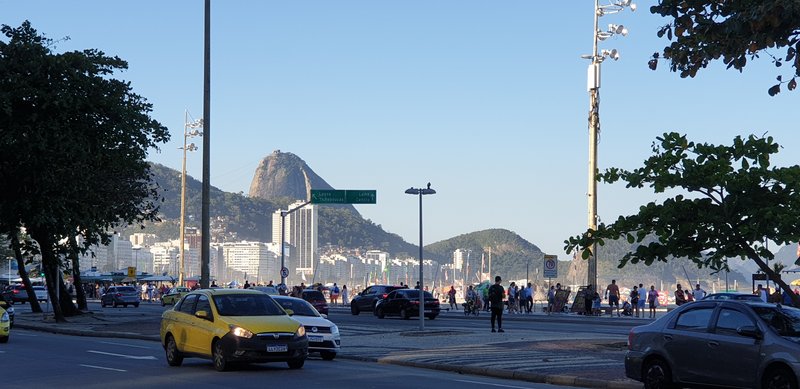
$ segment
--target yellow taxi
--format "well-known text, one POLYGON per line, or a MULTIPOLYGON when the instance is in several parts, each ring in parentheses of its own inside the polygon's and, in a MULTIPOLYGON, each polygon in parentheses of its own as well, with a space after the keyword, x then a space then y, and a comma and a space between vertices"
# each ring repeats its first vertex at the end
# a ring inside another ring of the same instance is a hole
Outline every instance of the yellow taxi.
POLYGON ((168 292, 161 296, 160 301, 162 306, 173 305, 183 297, 191 291, 189 287, 176 287, 169 290, 168 292))
POLYGON ((256 290, 224 289, 202 289, 188 293, 172 308, 162 314, 160 333, 161 341, 166 353, 167 362, 171 366, 180 366, 185 357, 198 357, 212 360, 216 370, 225 371, 235 362, 286 362, 290 369, 301 369, 308 355, 308 340, 303 325, 289 316, 292 312, 287 312, 267 294, 256 290))
POLYGON ((10 335, 11 321, 9 314, 4 308, 0 307, 0 343, 7 343, 10 335))

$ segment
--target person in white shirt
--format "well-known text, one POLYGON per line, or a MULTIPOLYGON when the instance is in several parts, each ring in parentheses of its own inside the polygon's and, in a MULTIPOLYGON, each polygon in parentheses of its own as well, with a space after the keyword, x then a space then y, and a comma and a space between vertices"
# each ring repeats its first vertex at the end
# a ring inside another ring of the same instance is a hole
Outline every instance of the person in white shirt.
POLYGON ((696 288, 692 291, 695 301, 697 301, 701 300, 706 296, 706 292, 702 289, 701 290, 700 283, 696 284, 696 288))
POLYGON ((757 286, 756 295, 758 295, 761 299, 762 301, 766 303, 767 301, 767 297, 768 297, 767 293, 765 289, 763 289, 762 284, 758 284, 757 286))

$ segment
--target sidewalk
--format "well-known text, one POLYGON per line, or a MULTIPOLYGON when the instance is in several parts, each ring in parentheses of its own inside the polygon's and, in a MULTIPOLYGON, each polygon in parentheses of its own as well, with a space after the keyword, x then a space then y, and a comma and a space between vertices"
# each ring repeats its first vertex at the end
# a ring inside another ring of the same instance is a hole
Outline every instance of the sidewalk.
MULTIPOLYGON (((392 328, 390 322, 383 326, 341 326, 343 348, 338 358, 390 364, 541 383, 592 388, 642 388, 640 383, 623 378, 624 342, 598 340, 597 336, 581 339, 571 335, 566 339, 556 342, 513 331, 491 334, 484 329, 438 328, 422 332, 392 328)), ((125 338, 159 341, 160 320, 132 309, 122 310, 96 311, 68 319, 68 323, 57 323, 41 314, 24 313, 16 315, 15 328, 81 336, 125 338)), ((576 317, 555 318, 539 313, 530 315, 512 315, 510 320, 549 319, 576 321, 576 317)), ((463 316, 462 312, 442 313, 450 317, 463 316)), ((600 321, 621 319, 621 318, 585 318, 600 321)))

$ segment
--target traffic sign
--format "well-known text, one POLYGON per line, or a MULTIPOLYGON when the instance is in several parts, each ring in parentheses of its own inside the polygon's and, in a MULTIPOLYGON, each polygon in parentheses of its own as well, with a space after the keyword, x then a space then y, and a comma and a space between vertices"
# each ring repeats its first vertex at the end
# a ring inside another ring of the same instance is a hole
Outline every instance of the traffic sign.
POLYGON ((558 276, 557 259, 557 255, 544 255, 544 267, 543 276, 546 278, 557 278, 558 276))
POLYGON ((282 267, 280 274, 281 274, 281 277, 286 278, 289 276, 289 271, 287 267, 282 267))
POLYGON ((376 190, 315 190, 311 189, 311 204, 376 204, 376 190))
POLYGON ((127 277, 134 278, 136 277, 136 267, 128 267, 127 270, 127 277))

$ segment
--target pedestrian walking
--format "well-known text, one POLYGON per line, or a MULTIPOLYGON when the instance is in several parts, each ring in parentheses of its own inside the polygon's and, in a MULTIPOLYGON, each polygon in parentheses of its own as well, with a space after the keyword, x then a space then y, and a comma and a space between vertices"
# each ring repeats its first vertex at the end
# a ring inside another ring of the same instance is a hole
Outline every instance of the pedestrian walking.
POLYGON ((651 285, 650 289, 648 293, 647 298, 648 303, 650 312, 650 318, 656 318, 656 308, 658 305, 658 299, 659 295, 657 291, 655 290, 654 285, 651 285))
POLYGON ((491 306, 491 332, 503 332, 502 324, 503 304, 503 298, 505 294, 504 289, 500 283, 502 281, 500 276, 495 276, 495 283, 488 288, 488 299, 491 306), (497 325, 497 331, 495 329, 495 322, 497 325))
POLYGON ((634 316, 638 318, 639 316, 639 301, 640 297, 638 287, 634 285, 631 292, 629 296, 631 300, 631 305, 633 310, 634 316))
POLYGON ((681 285, 677 284, 676 290, 674 293, 676 305, 680 306, 687 302, 686 297, 681 285))
POLYGON ((337 305, 339 296, 340 290, 336 283, 334 283, 333 286, 330 291, 330 296, 332 305, 337 305))
POLYGON ((147 286, 147 294, 148 302, 153 302, 154 298, 155 288, 153 284, 152 283, 148 283, 147 286))
POLYGON ((592 310, 593 298, 595 293, 593 285, 589 284, 584 291, 584 316, 590 316, 593 314, 592 310))
POLYGON ((551 285, 547 295, 547 311, 548 315, 552 313, 554 306, 555 296, 556 292, 555 290, 555 286, 551 285))
MULTIPOLYGON (((616 285, 616 280, 612 280, 611 284, 607 285, 606 293, 610 308, 616 308, 617 315, 620 316, 619 307, 620 292, 617 283, 616 285)), ((610 315, 613 316, 613 310, 610 315)))
POLYGON ((511 282, 508 289, 508 313, 510 314, 514 313, 514 309, 516 300, 516 292, 515 283, 511 282))
POLYGON ((456 298, 456 291, 453 285, 451 285, 451 287, 447 294, 448 296, 448 301, 451 309, 453 309, 457 311, 456 298))
POLYGON ((644 287, 642 283, 641 282, 638 286, 639 298, 639 311, 641 312, 641 316, 644 317, 644 313, 646 305, 647 295, 647 291, 644 287))
POLYGON ((249 289, 251 286, 248 280, 246 280, 244 285, 243 288, 244 289, 249 289))
POLYGON ((532 285, 530 282, 527 284, 525 296, 526 296, 526 312, 530 314, 531 312, 532 314, 533 306, 533 292, 532 285))
POLYGON ((346 285, 343 285, 342 290, 342 305, 344 306, 348 306, 349 304, 349 293, 346 285))

